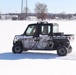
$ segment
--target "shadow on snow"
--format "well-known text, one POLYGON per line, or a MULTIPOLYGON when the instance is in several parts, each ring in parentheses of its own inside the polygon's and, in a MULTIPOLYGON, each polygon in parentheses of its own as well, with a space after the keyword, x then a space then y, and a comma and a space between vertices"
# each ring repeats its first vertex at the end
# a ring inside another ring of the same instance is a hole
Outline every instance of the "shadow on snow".
POLYGON ((70 54, 66 56, 61 57, 56 54, 52 53, 41 53, 31 52, 27 52, 20 54, 13 54, 12 52, 9 52, 5 53, 1 53, 0 56, 0 60, 13 60, 26 59, 53 59, 66 60, 72 60, 76 61, 76 55, 70 54))
POLYGON ((53 59, 57 57, 59 56, 57 54, 47 53, 41 53, 29 52, 24 53, 20 54, 13 54, 12 52, 9 52, 5 53, 1 53, 0 56, 0 60, 13 60, 26 59, 53 59))

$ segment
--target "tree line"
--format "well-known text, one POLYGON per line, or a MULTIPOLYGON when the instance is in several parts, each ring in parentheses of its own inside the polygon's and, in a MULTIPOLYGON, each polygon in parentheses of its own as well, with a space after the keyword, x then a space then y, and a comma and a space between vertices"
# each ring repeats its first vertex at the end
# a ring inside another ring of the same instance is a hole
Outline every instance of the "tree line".
MULTIPOLYGON (((26 20, 28 16, 34 16, 38 19, 44 20, 45 19, 69 19, 76 18, 76 13, 74 14, 66 14, 65 12, 59 13, 48 13, 48 9, 46 4, 42 3, 36 3, 34 11, 36 12, 32 13, 31 13, 28 7, 26 8, 25 6, 23 12, 21 13, 12 13, 8 14, 11 16, 12 15, 17 15, 19 17, 15 17, 15 16, 11 18, 14 20, 16 20, 18 18, 20 20, 26 19, 24 20, 26 20), (26 13, 26 11, 27 11, 27 12, 26 13)), ((0 20, 1 18, 1 13, 0 15, 0 20)), ((6 14, 6 18, 7 20, 7 16, 6 14)))

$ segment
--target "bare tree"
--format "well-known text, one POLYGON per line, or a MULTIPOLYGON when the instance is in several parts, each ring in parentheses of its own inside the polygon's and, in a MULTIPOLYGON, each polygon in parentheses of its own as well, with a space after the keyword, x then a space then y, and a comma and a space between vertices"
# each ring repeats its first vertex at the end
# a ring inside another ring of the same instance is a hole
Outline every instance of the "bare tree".
POLYGON ((42 3, 37 3, 35 6, 35 12, 38 19, 42 19, 42 20, 46 19, 47 15, 47 5, 42 3))

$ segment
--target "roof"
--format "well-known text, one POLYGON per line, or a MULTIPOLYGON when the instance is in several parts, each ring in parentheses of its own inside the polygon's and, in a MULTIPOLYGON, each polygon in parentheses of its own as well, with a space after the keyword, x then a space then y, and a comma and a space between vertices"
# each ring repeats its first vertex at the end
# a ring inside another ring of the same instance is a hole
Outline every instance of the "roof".
POLYGON ((40 21, 42 22, 33 23, 28 25, 43 25, 41 24, 46 25, 51 25, 58 26, 58 24, 56 23, 51 23, 40 21))

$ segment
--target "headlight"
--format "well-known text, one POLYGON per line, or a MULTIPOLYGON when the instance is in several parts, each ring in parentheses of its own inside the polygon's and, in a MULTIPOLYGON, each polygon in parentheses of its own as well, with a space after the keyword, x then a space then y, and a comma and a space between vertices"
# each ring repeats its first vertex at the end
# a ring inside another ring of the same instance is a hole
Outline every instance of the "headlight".
POLYGON ((14 42, 18 41, 18 39, 15 35, 13 42, 16 43, 14 42))

